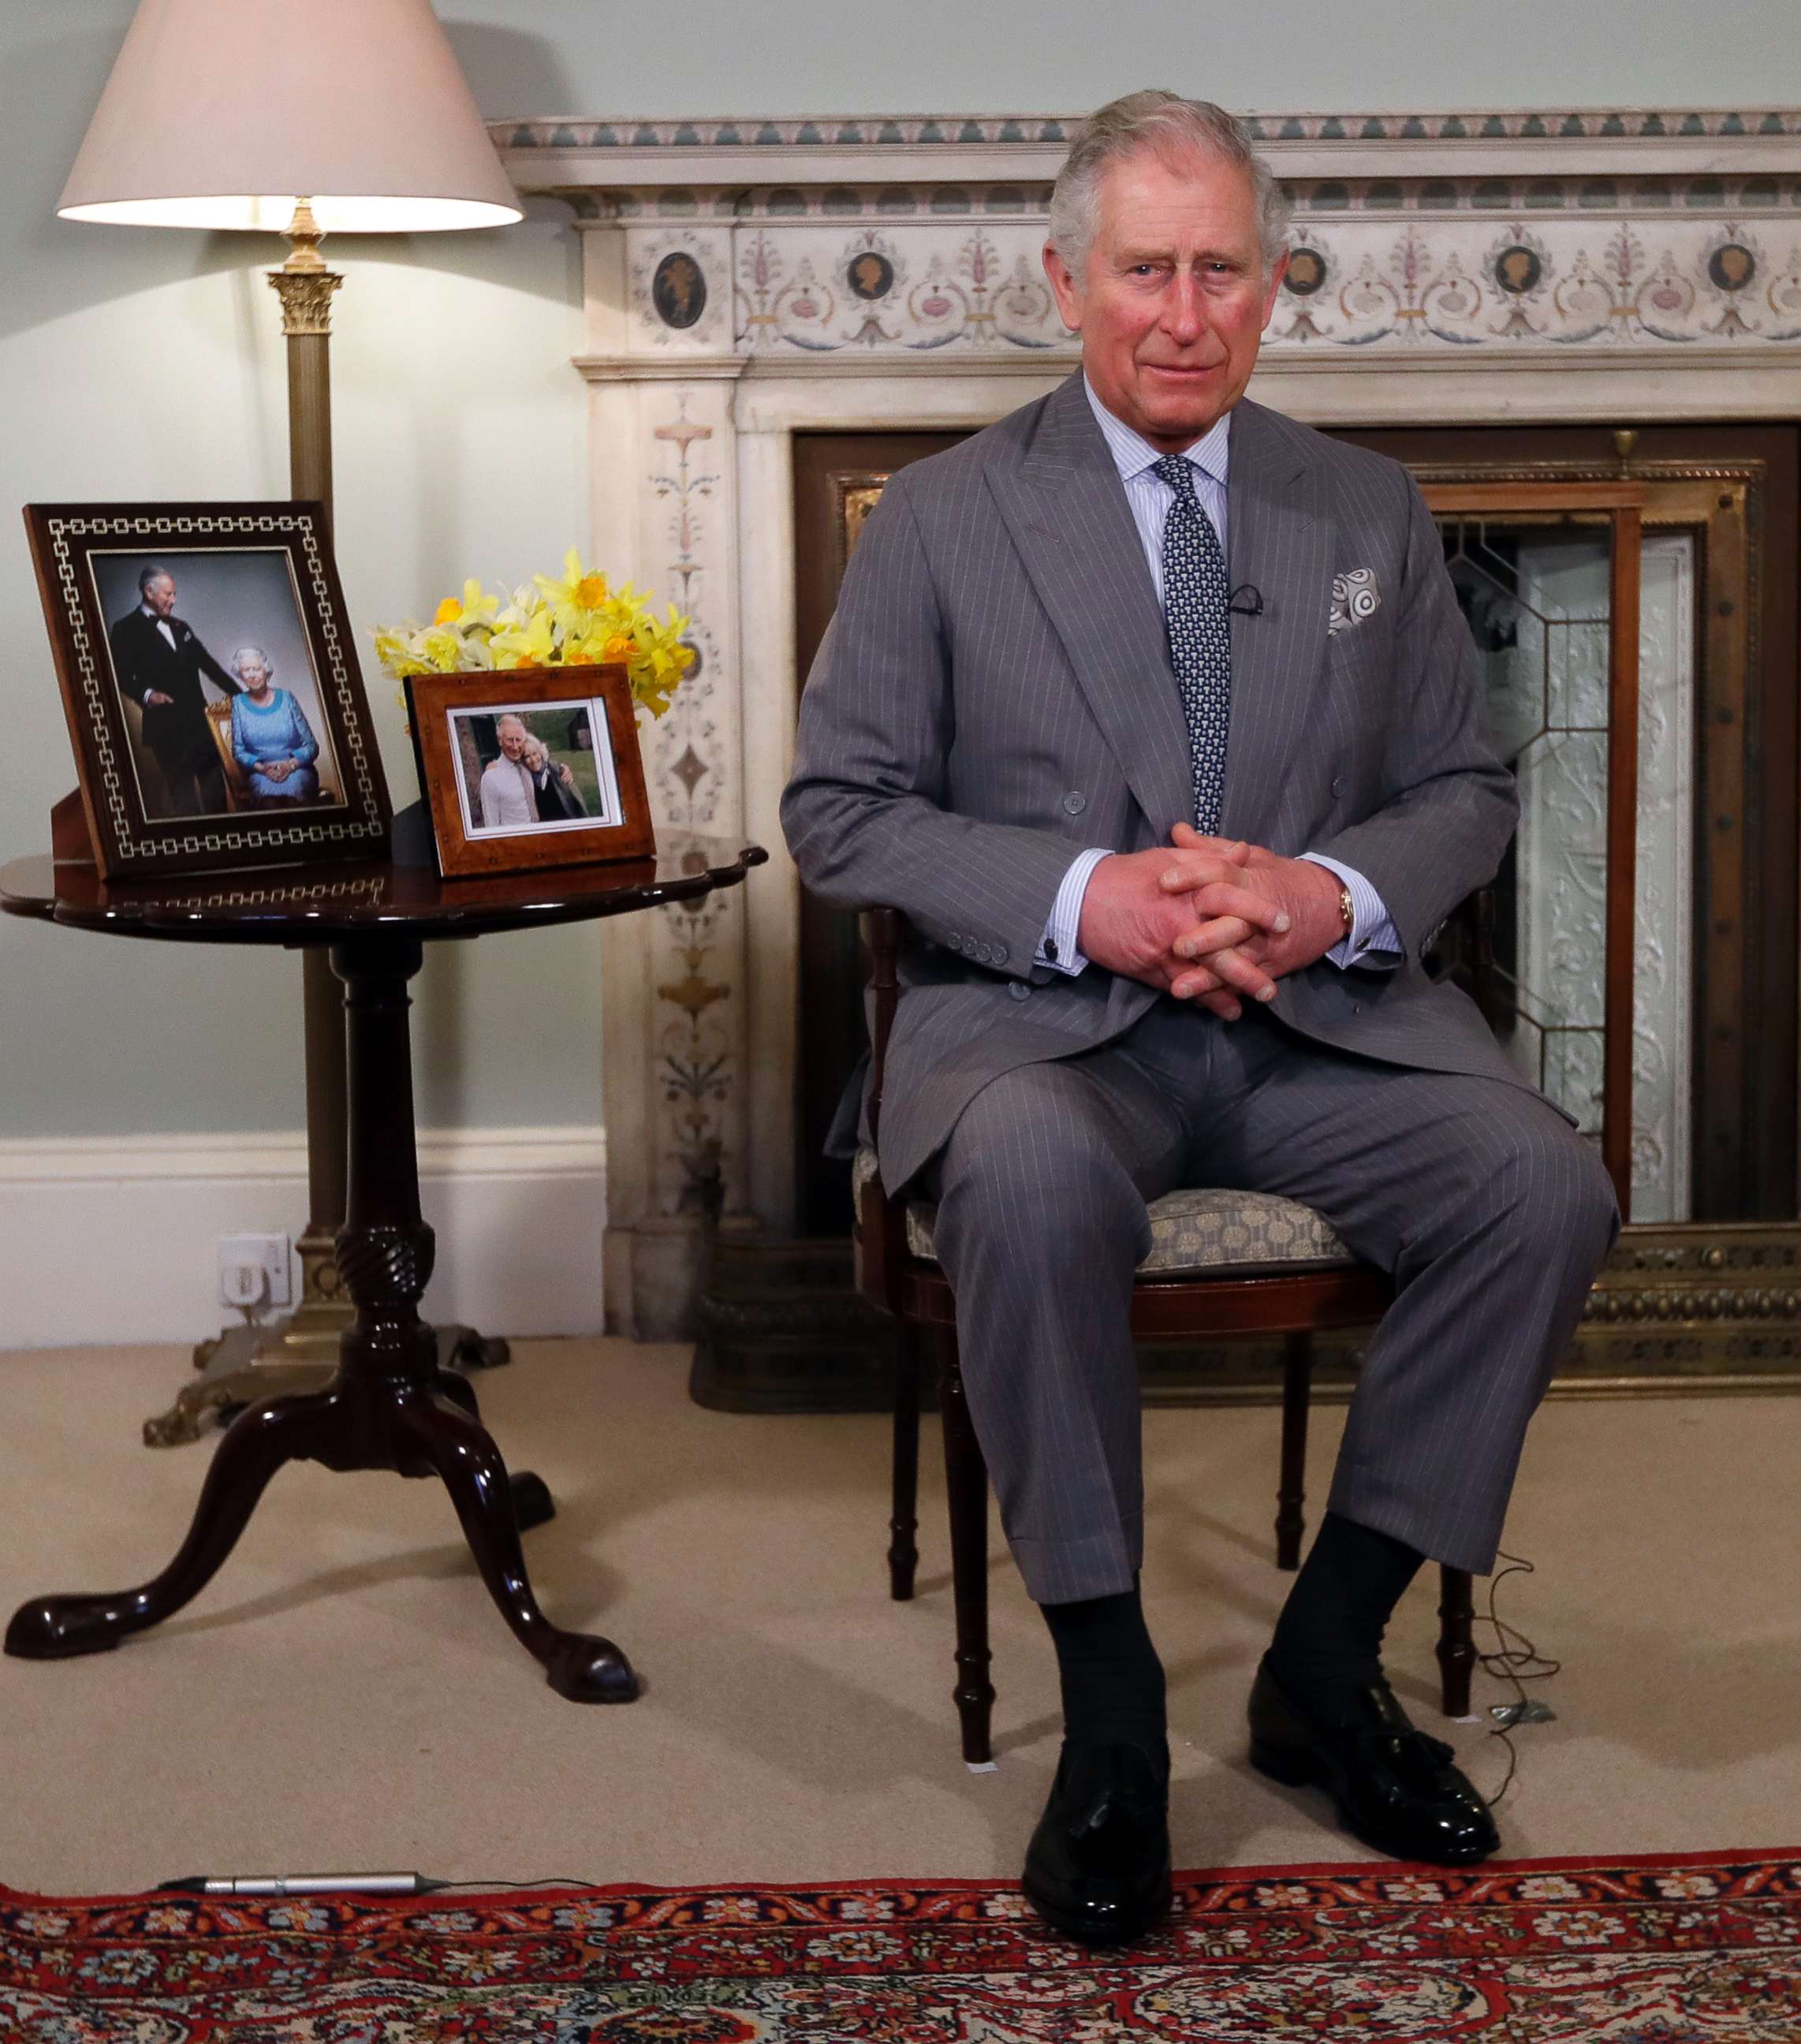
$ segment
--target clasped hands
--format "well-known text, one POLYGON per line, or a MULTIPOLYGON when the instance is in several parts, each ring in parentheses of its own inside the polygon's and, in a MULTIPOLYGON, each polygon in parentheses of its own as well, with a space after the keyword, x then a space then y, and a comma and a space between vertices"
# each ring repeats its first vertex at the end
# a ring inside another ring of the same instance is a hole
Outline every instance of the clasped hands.
POLYGON ((1091 961, 1183 1000, 1194 999, 1227 1021, 1239 1019, 1244 999, 1269 1001, 1281 978, 1317 961, 1344 936, 1338 879, 1331 871, 1309 861, 1285 858, 1244 842, 1203 836, 1185 824, 1176 824, 1171 847, 1108 855, 1093 868, 1084 897, 1077 936, 1081 949, 1091 961))

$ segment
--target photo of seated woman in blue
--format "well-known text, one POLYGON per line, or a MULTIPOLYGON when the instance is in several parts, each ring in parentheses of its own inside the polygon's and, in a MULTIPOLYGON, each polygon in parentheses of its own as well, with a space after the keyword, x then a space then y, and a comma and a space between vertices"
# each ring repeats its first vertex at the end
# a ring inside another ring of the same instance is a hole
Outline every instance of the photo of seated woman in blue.
POLYGON ((305 801, 317 799, 321 784, 313 765, 320 749, 303 712, 290 692, 274 686, 274 668, 262 648, 247 644, 235 653, 230 663, 244 691, 232 701, 232 748, 236 761, 248 778, 252 793, 256 800, 305 801))

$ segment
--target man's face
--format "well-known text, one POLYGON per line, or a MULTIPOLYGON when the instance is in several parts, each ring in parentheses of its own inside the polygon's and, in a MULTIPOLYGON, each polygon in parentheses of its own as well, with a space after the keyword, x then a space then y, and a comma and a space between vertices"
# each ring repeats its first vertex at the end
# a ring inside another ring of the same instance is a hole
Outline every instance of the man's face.
POLYGON ((504 719, 497 725, 497 735, 503 755, 510 761, 520 760, 528 736, 523 726, 513 720, 504 719))
POLYGON ((156 617, 167 617, 173 613, 176 598, 176 586, 172 578, 165 576, 152 580, 144 593, 145 600, 156 617))
POLYGON ((1043 260, 1065 323, 1081 334, 1085 370, 1101 403, 1164 453, 1181 451, 1201 436, 1241 398, 1250 376, 1287 259, 1264 275, 1253 185, 1248 172, 1198 152, 1170 160, 1146 148, 1108 166, 1098 188, 1098 224, 1083 276, 1078 279, 1048 247, 1043 260))

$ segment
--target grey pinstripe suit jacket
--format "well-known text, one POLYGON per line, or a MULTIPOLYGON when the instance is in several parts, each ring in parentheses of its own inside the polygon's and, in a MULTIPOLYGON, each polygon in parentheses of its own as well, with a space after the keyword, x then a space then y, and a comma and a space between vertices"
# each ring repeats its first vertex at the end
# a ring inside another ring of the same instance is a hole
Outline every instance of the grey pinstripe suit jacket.
MULTIPOLYGON (((839 905, 893 904, 928 941, 914 949, 890 1042, 881 1135, 883 1181, 895 1191, 934 1155, 976 1091, 1006 1070, 1093 1048, 1127 1029, 1158 996, 1095 966, 1070 979, 1032 962, 1061 879, 1077 850, 1094 844, 1125 852, 1165 842, 1176 820, 1192 818, 1189 740, 1148 565, 1079 375, 959 446, 897 474, 867 522, 803 697, 795 769, 781 806, 785 833, 806 884, 839 905)), ((1233 413, 1228 530, 1231 581, 1261 591, 1262 614, 1232 618, 1233 697, 1222 831, 1286 854, 1322 851, 1361 870, 1381 893, 1407 948, 1404 966, 1384 974, 1320 962, 1283 981, 1273 1012, 1301 1035, 1392 1063, 1524 1083, 1465 996, 1426 978, 1419 955, 1446 914, 1493 874, 1517 815, 1512 783, 1484 734, 1478 658, 1460 616, 1432 520, 1405 470, 1242 401, 1233 413), (1332 577, 1369 567, 1383 599, 1371 617, 1328 636, 1332 577)))

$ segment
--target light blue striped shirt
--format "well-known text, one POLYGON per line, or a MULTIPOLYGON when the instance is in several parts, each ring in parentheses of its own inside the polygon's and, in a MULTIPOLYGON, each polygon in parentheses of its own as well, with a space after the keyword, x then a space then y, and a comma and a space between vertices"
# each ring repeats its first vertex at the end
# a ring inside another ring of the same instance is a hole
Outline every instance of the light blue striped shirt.
MULTIPOLYGON (((1154 472, 1161 453, 1102 405, 1085 375, 1087 398, 1119 474, 1131 512, 1145 551, 1160 608, 1163 601, 1163 532, 1174 492, 1154 472)), ((1360 872, 1334 859, 1311 853, 1300 855, 1334 873, 1349 890, 1354 910, 1352 929, 1325 955, 1340 967, 1362 962, 1374 966, 1398 964, 1402 951, 1399 935, 1377 889, 1360 872)), ((1035 961, 1073 976, 1089 962, 1077 943, 1081 911, 1089 876, 1109 850, 1093 847, 1077 855, 1060 886, 1035 961)), ((1227 552, 1231 412, 1183 453, 1195 471, 1196 494, 1218 537, 1223 555, 1227 552)))

